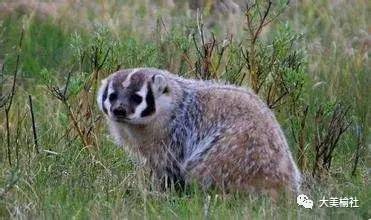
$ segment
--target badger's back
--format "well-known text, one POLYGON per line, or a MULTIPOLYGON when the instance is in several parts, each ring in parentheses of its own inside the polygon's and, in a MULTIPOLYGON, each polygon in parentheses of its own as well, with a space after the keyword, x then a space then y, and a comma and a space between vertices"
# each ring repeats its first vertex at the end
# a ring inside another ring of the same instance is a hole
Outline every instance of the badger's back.
POLYGON ((296 191, 299 187, 300 175, 293 161, 284 136, 279 125, 270 109, 251 91, 230 86, 208 83, 188 81, 184 82, 178 82, 183 88, 184 93, 172 121, 172 139, 177 141, 172 144, 174 148, 183 149, 182 156, 182 168, 185 172, 185 179, 201 181, 204 187, 214 186, 230 190, 253 190, 270 192, 280 188, 296 191))

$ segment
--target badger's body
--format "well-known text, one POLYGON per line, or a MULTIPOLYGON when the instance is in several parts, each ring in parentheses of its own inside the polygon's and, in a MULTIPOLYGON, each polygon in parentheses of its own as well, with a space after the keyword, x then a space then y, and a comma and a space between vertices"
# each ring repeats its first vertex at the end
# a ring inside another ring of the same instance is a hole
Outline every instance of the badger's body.
POLYGON ((114 73, 103 81, 98 98, 98 102, 102 110, 107 116, 111 132, 119 144, 127 146, 131 151, 144 157, 157 180, 163 180, 167 178, 175 183, 188 183, 194 181, 199 182, 204 188, 215 187, 228 191, 252 191, 267 192, 273 197, 282 189, 296 192, 300 184, 300 174, 293 160, 283 133, 273 114, 265 104, 251 91, 231 86, 202 81, 190 80, 178 77, 165 71, 156 69, 143 68, 125 70, 114 73))

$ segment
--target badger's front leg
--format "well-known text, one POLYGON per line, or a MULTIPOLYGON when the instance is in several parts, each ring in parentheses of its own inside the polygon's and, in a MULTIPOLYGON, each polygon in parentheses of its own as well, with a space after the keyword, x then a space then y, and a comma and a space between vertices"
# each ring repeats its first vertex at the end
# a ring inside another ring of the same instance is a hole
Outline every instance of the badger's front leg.
MULTIPOLYGON (((184 189, 185 185, 185 181, 184 176, 182 170, 178 161, 175 161, 169 158, 163 158, 159 157, 157 158, 152 158, 146 161, 147 167, 151 168, 151 178, 156 190, 162 191, 166 191, 170 189, 174 189, 180 191, 184 189)), ((165 153, 161 155, 166 155, 165 153)))

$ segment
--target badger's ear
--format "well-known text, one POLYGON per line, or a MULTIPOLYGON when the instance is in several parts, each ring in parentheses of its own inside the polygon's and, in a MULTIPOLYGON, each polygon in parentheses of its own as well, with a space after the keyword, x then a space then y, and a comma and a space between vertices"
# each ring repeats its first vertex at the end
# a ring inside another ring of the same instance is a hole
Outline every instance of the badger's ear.
POLYGON ((108 114, 107 109, 104 104, 105 100, 107 99, 108 91, 109 82, 109 78, 106 78, 101 81, 100 89, 99 87, 97 98, 97 102, 100 110, 104 112, 106 114, 108 114))
POLYGON ((152 84, 153 92, 158 96, 162 94, 167 92, 168 90, 167 85, 168 87, 166 78, 162 75, 161 74, 157 74, 152 77, 152 84))

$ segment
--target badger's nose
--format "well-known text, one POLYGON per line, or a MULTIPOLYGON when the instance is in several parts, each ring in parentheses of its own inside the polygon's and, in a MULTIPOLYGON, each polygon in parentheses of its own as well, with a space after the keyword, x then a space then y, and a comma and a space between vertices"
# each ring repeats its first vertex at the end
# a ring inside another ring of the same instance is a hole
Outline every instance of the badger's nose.
POLYGON ((119 106, 119 107, 114 108, 112 111, 113 114, 118 117, 126 117, 126 111, 123 107, 119 106))

